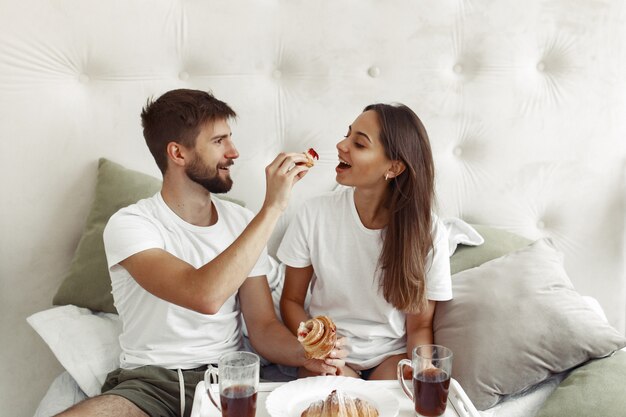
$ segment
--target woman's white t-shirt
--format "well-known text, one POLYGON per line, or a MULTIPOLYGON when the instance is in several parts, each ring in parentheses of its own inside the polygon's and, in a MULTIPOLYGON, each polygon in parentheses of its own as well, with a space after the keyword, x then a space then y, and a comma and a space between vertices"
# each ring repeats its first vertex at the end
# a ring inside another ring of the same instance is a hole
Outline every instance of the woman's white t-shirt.
MULTIPOLYGON (((227 352, 241 350, 242 338, 239 302, 236 294, 230 297, 215 315, 206 315, 172 304, 153 295, 141 287, 119 263, 130 256, 147 249, 161 248, 197 268, 209 262, 225 250, 241 233, 253 217, 252 212, 236 204, 216 198, 211 198, 218 213, 218 223, 208 227, 200 227, 187 223, 175 214, 165 203, 160 193, 122 209, 112 216, 104 231, 105 250, 112 283, 114 302, 123 324, 123 329, 119 339, 122 350, 120 360, 122 368, 133 368, 145 365, 156 365, 171 369, 189 369, 210 363, 216 363, 221 355, 227 352)), ((265 251, 260 257, 249 276, 259 276, 267 274, 271 267, 265 251)))
MULTIPOLYGON (((290 224, 280 245, 277 255, 286 265, 299 268, 312 265, 315 272, 310 285, 311 295, 309 311, 310 316, 327 315, 336 323, 338 334, 348 337, 351 351, 346 361, 356 370, 368 369, 378 365, 387 357, 406 352, 406 337, 405 314, 386 301, 379 290, 379 280, 380 272, 377 266, 382 247, 381 230, 367 229, 362 223, 355 208, 353 187, 309 199, 290 224)), ((440 221, 435 218, 433 229, 434 252, 430 253, 427 268, 426 285, 427 299, 441 301, 452 299, 452 293, 447 233, 440 221)))

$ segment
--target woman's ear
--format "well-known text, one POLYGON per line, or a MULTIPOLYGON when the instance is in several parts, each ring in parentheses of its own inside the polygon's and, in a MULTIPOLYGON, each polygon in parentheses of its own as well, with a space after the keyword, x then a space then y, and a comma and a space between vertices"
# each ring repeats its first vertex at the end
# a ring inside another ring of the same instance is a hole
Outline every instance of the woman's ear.
POLYGON ((183 148, 181 145, 175 142, 169 142, 166 147, 166 151, 169 159, 175 164, 181 166, 185 166, 185 156, 183 148))
POLYGON ((385 176, 385 178, 394 178, 400 175, 406 168, 406 166, 404 162, 400 160, 393 160, 391 165, 385 176))

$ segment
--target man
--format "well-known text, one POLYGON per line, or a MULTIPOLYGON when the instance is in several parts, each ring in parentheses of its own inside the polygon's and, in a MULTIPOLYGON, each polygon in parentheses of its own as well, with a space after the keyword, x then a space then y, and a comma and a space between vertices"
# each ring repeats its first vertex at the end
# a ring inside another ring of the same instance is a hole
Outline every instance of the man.
POLYGON ((273 362, 291 366, 303 366, 316 373, 335 374, 347 353, 338 347, 327 361, 306 360, 299 342, 276 318, 265 274, 270 270, 265 246, 280 216, 287 206, 293 185, 307 173, 304 154, 280 153, 266 169, 266 193, 263 205, 256 217, 248 210, 233 203, 214 198, 211 194, 228 192, 232 185, 229 169, 239 155, 234 145, 228 121, 237 115, 228 105, 205 92, 194 90, 173 90, 146 105, 141 115, 145 140, 163 176, 163 184, 160 193, 121 210, 111 217, 103 235, 115 303, 123 324, 120 342, 122 349, 121 368, 108 375, 100 396, 89 399, 71 408, 60 415, 137 416, 190 415, 196 385, 202 378, 207 364, 216 363, 221 354, 242 349, 241 312, 247 326, 251 344, 264 357, 273 362))

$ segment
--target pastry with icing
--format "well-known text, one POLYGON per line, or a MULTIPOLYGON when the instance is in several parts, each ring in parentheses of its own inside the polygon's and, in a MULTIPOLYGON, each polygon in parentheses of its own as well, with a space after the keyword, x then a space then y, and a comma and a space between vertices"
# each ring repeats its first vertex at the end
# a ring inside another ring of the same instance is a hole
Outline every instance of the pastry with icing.
POLYGON ((332 320, 326 316, 319 316, 300 323, 297 333, 298 340, 304 348, 306 357, 310 359, 325 359, 330 353, 335 346, 337 339, 336 326, 332 320))
POLYGON ((379 417, 378 410, 367 401, 347 395, 342 392, 334 389, 325 399, 316 401, 310 404, 309 407, 302 412, 301 417, 379 417))

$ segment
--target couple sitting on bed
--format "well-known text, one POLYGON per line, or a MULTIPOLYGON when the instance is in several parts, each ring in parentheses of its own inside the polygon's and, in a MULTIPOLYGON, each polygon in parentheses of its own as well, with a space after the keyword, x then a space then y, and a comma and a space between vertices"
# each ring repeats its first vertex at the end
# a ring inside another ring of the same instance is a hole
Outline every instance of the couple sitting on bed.
POLYGON ((407 357, 415 345, 433 343, 432 319, 437 301, 452 298, 446 231, 432 213, 434 189, 433 161, 426 132, 417 116, 407 106, 378 104, 367 107, 349 127, 345 138, 338 143, 337 183, 351 187, 309 201, 290 225, 277 254, 287 266, 281 309, 284 325, 277 319, 265 275, 271 270, 265 246, 290 197, 292 187, 308 173, 304 153, 281 153, 266 167, 266 199, 257 215, 231 202, 213 198, 211 194, 228 192, 233 184, 229 171, 238 155, 228 122, 237 115, 228 105, 205 92, 194 90, 174 90, 147 104, 141 115, 145 140, 164 178, 161 193, 118 211, 107 224, 104 239, 116 308, 122 322, 120 368, 108 374, 101 395, 77 404, 61 415, 145 416, 190 414, 196 384, 202 379, 206 364, 216 363, 221 354, 242 349, 241 313, 247 326, 251 344, 260 355, 273 362, 299 368, 300 375, 339 374, 374 379, 393 379, 399 359, 407 357), (299 323, 314 315, 327 315, 335 321, 340 338, 330 356, 323 360, 309 359, 295 336, 299 323), (313 291, 307 313, 303 304, 310 284, 313 291))

